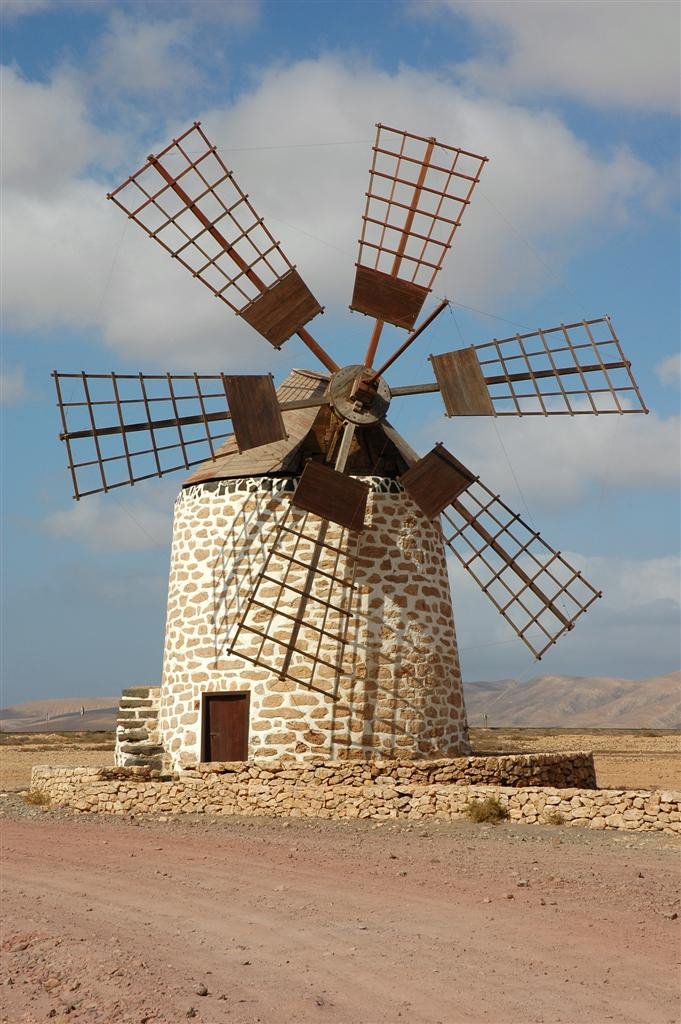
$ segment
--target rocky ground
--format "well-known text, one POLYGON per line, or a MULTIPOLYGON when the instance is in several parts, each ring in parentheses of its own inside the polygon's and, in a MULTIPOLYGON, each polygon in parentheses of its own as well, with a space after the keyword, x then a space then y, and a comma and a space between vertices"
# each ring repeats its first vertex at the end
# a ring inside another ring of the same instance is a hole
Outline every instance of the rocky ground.
POLYGON ((173 1024, 191 1018, 199 1024, 466 1024, 678 1024, 680 1013, 681 918, 679 842, 672 837, 594 832, 550 826, 336 822, 241 818, 121 819, 72 817, 69 812, 31 807, 16 793, 2 798, 3 902, 2 1023, 173 1024))

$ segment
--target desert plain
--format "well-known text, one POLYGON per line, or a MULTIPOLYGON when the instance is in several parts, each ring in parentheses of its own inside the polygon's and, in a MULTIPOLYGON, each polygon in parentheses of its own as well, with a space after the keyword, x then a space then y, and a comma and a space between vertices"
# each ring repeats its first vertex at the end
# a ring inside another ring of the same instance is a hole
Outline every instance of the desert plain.
MULTIPOLYGON (((199 1024, 525 1024, 676 1024, 681 1017, 680 843, 675 836, 508 824, 325 821, 208 817, 94 818, 25 802, 31 764, 111 764, 111 733, 2 735, 2 1024, 86 1024, 170 1024, 193 1019, 199 1024)), ((599 786, 679 788, 681 753, 678 731, 543 729, 472 730, 476 751, 593 749, 599 786)))

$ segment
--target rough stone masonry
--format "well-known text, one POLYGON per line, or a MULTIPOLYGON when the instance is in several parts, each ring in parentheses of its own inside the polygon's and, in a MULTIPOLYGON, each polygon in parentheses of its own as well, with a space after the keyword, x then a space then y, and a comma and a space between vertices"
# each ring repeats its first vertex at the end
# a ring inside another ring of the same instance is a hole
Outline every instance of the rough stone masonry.
MULTIPOLYGON (((311 593, 319 600, 310 600, 295 644, 309 655, 293 654, 288 678, 282 679, 270 665, 279 664, 296 615, 321 521, 289 505, 296 478, 263 476, 206 482, 185 487, 176 500, 163 671, 152 746, 162 747, 165 765, 180 768, 201 762, 202 697, 205 693, 250 692, 249 758, 275 759, 288 754, 299 760, 383 756, 438 758, 468 753, 469 748, 448 576, 440 525, 427 520, 394 479, 366 476, 371 487, 364 531, 358 535, 330 522, 311 593), (256 604, 247 602, 271 548, 267 580, 260 580, 256 604)), ((118 745, 117 762, 122 765, 136 755, 118 745)))
POLYGON ((191 813, 257 815, 335 819, 410 820, 451 821, 466 814, 471 802, 495 796, 513 820, 525 824, 557 824, 592 828, 681 834, 681 793, 594 789, 592 755, 578 753, 509 755, 412 762, 397 760, 362 762, 320 760, 301 765, 290 759, 276 762, 205 764, 164 777, 148 768, 76 768, 35 766, 31 785, 57 806, 69 807, 80 813, 137 814, 174 814, 191 813))

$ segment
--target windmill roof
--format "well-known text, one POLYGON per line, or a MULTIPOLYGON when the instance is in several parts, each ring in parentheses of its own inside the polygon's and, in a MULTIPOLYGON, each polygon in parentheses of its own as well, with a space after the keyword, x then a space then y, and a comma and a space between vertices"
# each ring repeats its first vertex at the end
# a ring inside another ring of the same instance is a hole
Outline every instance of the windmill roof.
MULTIPOLYGON (((216 452, 216 457, 205 462, 184 482, 184 486, 214 480, 279 473, 295 472, 298 463, 297 452, 310 431, 319 412, 319 407, 282 411, 288 438, 239 453, 233 433, 216 452)), ((329 381, 329 375, 321 372, 296 369, 291 372, 276 391, 280 402, 294 401, 324 395, 329 381)))

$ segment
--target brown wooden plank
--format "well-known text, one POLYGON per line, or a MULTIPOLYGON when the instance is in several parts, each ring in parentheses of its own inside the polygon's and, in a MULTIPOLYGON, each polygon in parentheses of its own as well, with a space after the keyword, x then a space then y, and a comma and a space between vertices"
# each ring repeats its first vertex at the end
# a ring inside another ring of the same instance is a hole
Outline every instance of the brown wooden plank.
POLYGON ((279 347, 310 320, 323 310, 296 270, 292 269, 282 278, 256 298, 239 313, 242 317, 275 347, 279 347))
POLYGON ((357 265, 353 295, 350 308, 403 328, 411 330, 430 291, 411 282, 394 277, 374 269, 357 265))
POLYGON ((210 694, 204 695, 202 756, 205 761, 239 761, 248 759, 249 708, 250 696, 248 692, 236 692, 232 693, 210 694))
MULTIPOLYGON (((229 437, 216 453, 216 460, 208 460, 184 482, 184 486, 211 480, 264 475, 283 472, 296 472, 299 462, 298 451, 319 413, 318 407, 283 412, 283 418, 288 436, 286 440, 282 440, 239 454, 235 437, 229 437)), ((279 402, 283 402, 323 395, 329 381, 326 375, 297 370, 291 373, 278 389, 279 402)))
POLYGON ((297 507, 356 531, 362 530, 364 526, 364 517, 369 489, 368 485, 345 474, 336 471, 318 462, 308 461, 292 498, 292 503, 297 507))
POLYGON ((269 373, 265 375, 243 375, 225 376, 224 380, 234 433, 239 452, 243 452, 257 447, 288 438, 272 377, 269 373))
POLYGON ((439 443, 424 457, 417 462, 404 474, 400 477, 400 481, 409 495, 429 519, 434 519, 460 494, 477 478, 439 443))
POLYGON ((447 416, 465 416, 494 415, 494 410, 476 352, 473 347, 429 357, 442 395, 447 416))

